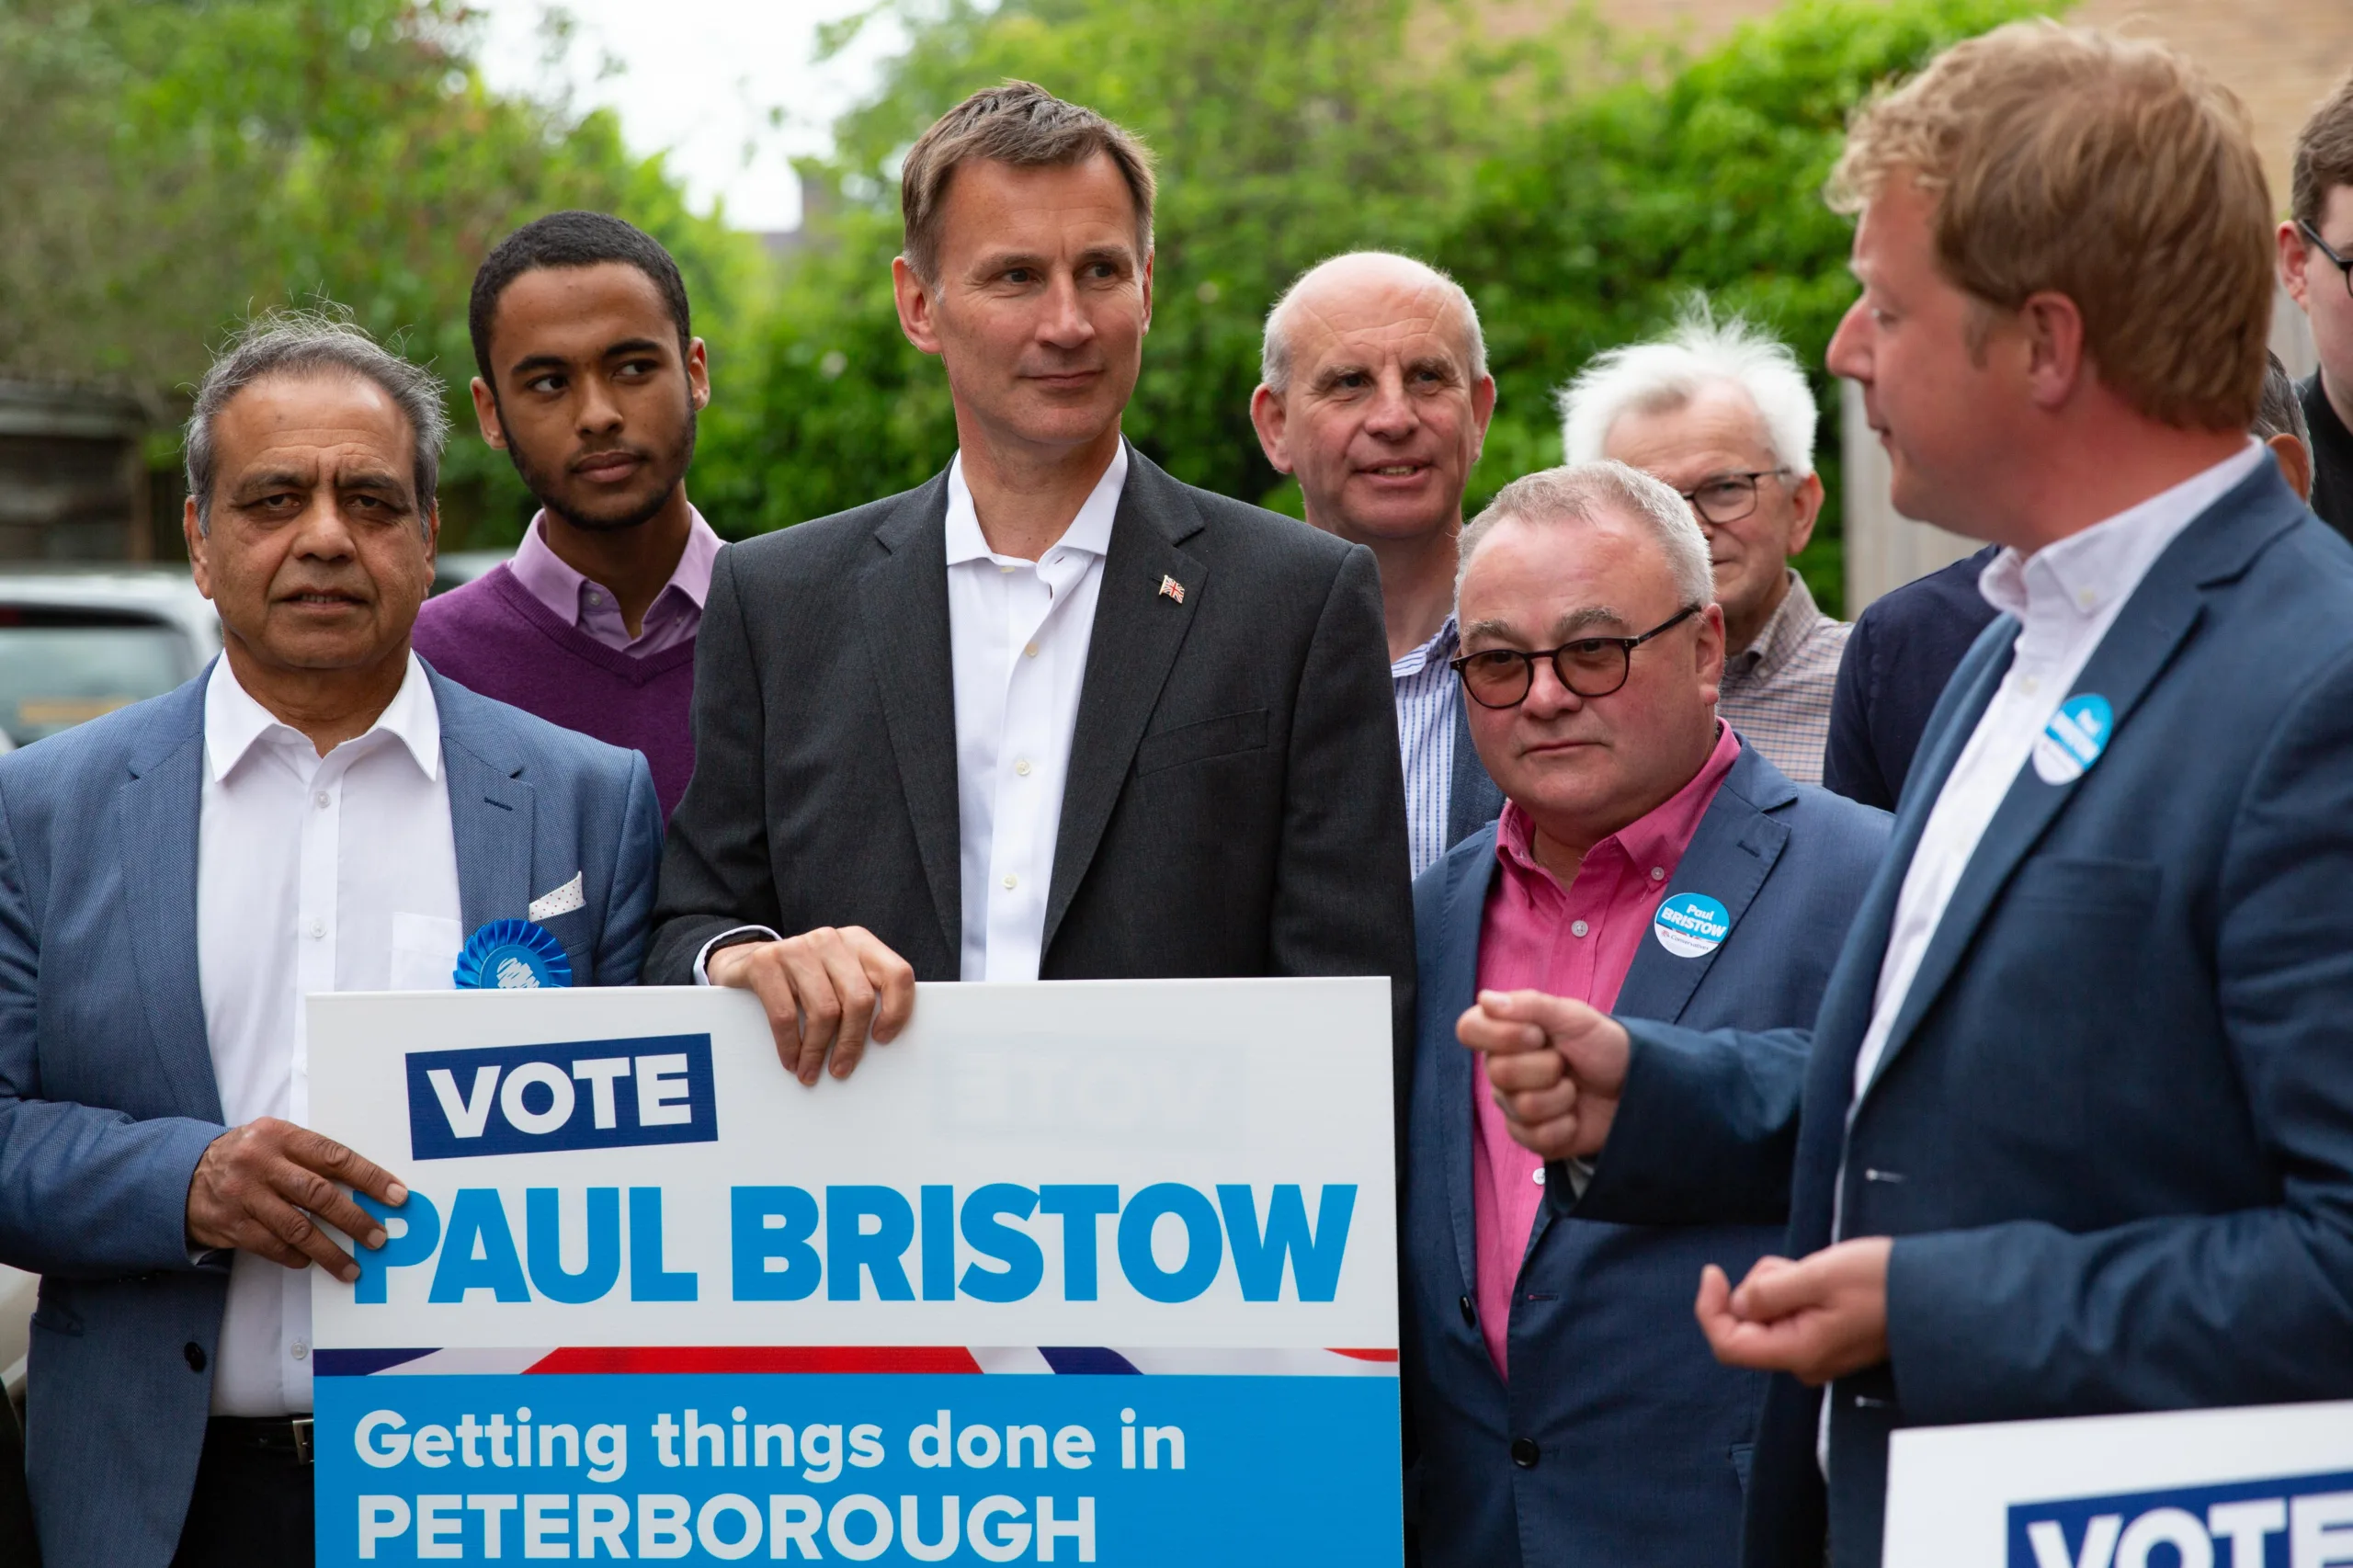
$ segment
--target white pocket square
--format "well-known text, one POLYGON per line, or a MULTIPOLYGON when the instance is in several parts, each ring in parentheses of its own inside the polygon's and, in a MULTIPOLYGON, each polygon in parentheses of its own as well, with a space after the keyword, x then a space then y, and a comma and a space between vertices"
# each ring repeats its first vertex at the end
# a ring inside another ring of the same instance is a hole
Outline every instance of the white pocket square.
POLYGON ((536 922, 582 908, 585 903, 583 874, 576 872, 571 880, 554 890, 532 901, 528 907, 528 918, 536 922))

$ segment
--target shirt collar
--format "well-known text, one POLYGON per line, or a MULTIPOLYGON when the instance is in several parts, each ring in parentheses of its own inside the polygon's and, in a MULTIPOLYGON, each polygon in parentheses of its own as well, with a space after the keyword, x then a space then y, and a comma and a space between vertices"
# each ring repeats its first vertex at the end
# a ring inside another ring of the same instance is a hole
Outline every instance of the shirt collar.
MULTIPOLYGON (((214 779, 225 779, 262 739, 285 739, 311 750, 309 739, 274 716, 243 687, 225 655, 216 660, 205 693, 204 735, 208 763, 214 779)), ((365 733, 333 749, 361 743, 382 732, 396 736, 403 744, 428 780, 438 778, 441 761, 438 706, 422 664, 413 651, 407 655, 404 677, 392 700, 365 733)))
POLYGON ((2136 506, 2024 556, 2013 547, 2001 550, 1980 577, 1980 593, 1996 610, 2020 618, 2061 611, 2085 620, 2097 616, 2134 590, 2159 556, 2191 523, 2269 456, 2263 445, 2250 438, 2245 449, 2136 506))
MULTIPOLYGON (((1715 745, 1696 774, 1670 798, 1623 828, 1597 842, 1585 858, 1587 865, 1604 846, 1615 843, 1631 865, 1646 869, 1655 867, 1665 872, 1661 884, 1671 878, 1738 756, 1741 744, 1732 728, 1719 721, 1715 745)), ((1506 800, 1498 826, 1497 852, 1506 869, 1527 874, 1551 875, 1532 855, 1533 823, 1517 802, 1506 800)))
MULTIPOLYGON (((532 597, 569 621, 578 619, 581 593, 594 586, 609 595, 609 585, 597 584, 560 558, 544 539, 545 510, 535 513, 508 566, 511 574, 532 597)), ((682 557, 655 602, 676 590, 685 596, 699 610, 706 603, 718 552, 723 542, 691 504, 689 533, 682 557)))
POLYGON ((1458 642, 1458 623, 1456 615, 1450 612, 1436 633, 1423 643, 1392 664, 1392 678, 1404 678, 1423 672, 1434 662, 1448 657, 1458 642))
MULTIPOLYGON (((1106 470, 1053 548, 1100 556, 1107 555, 1113 524, 1129 468, 1128 446, 1122 438, 1106 470)), ((989 548, 979 524, 975 505, 962 472, 961 450, 949 469, 946 528, 947 565, 951 566, 986 559, 1001 565, 1035 563, 998 555, 989 548)))
POLYGON ((1778 667, 1793 653, 1817 621, 1827 619, 1813 598, 1802 574, 1791 568, 1785 568, 1789 585, 1779 606, 1750 646, 1729 656, 1728 663, 1745 671, 1778 667))

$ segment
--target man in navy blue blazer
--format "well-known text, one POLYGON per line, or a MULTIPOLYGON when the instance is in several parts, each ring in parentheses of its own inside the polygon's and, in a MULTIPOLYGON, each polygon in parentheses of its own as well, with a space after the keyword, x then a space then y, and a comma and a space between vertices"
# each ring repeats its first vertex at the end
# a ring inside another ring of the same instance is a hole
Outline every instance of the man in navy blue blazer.
POLYGON ((1706 538, 1678 495, 1651 476, 1612 461, 1533 473, 1506 487, 1465 533, 1458 604, 1463 652, 1455 668, 1477 754, 1507 796, 1501 818, 1453 847, 1415 883, 1419 1017, 1404 1184, 1405 1370, 1417 1443, 1415 1523, 1426 1568, 1503 1568, 1565 1562, 1678 1565, 1733 1560, 1764 1377, 1719 1365, 1682 1312, 1703 1264, 1742 1272, 1778 1244, 1784 1217, 1780 1183, 1735 1223, 1661 1227, 1605 1222, 1548 1210, 1544 1165, 1515 1142, 1454 1031, 1481 990, 1542 989, 1692 1028, 1768 1029, 1811 1022, 1854 908, 1882 858, 1889 819, 1816 788, 1797 786, 1715 716, 1724 643, 1706 538))
POLYGON ((1864 292, 1832 342, 1830 368, 1860 382, 1904 512, 2005 546, 1984 574, 1998 616, 1961 665, 1927 727, 1883 869, 1866 895, 1811 1031, 1704 1032, 1605 1015, 1569 998, 1497 998, 1461 1022, 1529 1148, 1597 1162, 1574 1215, 1662 1223, 1722 1218, 1788 1192, 1790 1257, 1762 1260, 1737 1288, 1713 1268, 1699 1278, 1696 1312, 1720 1358, 1777 1375, 1760 1425, 1745 1546, 1752 1568, 1879 1562, 1890 1432, 1907 1426, 2353 1396, 2353 949, 2343 918, 2353 871, 2353 551, 2300 503, 2247 428, 2265 373, 2269 200, 2241 110, 2162 46, 2028 23, 1961 44, 1858 119, 1837 178, 1862 209, 1853 258, 1864 292))
POLYGON ((344 1194, 346 1185, 396 1205, 405 1195, 393 1175, 302 1127, 308 1084, 301 997, 319 991, 449 988, 466 931, 528 915, 564 953, 576 983, 630 983, 645 944, 659 854, 659 813, 646 761, 470 693, 429 672, 409 650, 409 628, 431 579, 442 417, 438 381, 330 318, 260 320, 207 374, 189 425, 187 533, 197 581, 222 614, 225 654, 184 687, 0 757, 0 1259, 44 1276, 30 1335, 28 1487, 47 1568, 309 1564, 312 1561, 308 1267, 355 1278, 354 1263, 312 1217, 374 1246, 383 1232, 344 1194))

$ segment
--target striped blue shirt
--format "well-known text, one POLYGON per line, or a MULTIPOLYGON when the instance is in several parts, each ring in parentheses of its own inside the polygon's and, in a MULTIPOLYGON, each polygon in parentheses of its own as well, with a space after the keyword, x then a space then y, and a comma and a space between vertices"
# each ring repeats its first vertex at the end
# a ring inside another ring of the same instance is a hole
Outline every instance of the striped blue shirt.
POLYGON ((1461 684, 1448 663, 1460 649, 1456 619, 1450 614, 1436 635, 1391 665, 1404 786, 1412 874, 1417 876, 1445 851, 1461 684))

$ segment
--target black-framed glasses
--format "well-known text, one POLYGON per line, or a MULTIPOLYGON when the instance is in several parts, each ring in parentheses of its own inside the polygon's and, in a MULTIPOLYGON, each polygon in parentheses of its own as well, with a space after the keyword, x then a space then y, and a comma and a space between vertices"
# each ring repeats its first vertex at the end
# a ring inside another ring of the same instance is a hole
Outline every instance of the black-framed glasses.
POLYGON ((2346 282, 2348 293, 2353 295, 2353 260, 2337 253, 2320 234, 2311 223, 2299 219, 2297 226, 2305 237, 2333 264, 2338 268, 2346 282))
POLYGON ((1534 663, 1548 658, 1563 687, 1586 700, 1606 697, 1621 688, 1629 677, 1632 651, 1700 612, 1701 606, 1692 605, 1650 631, 1637 636, 1583 638, 1550 650, 1527 652, 1512 649, 1489 649, 1461 655, 1449 661, 1469 696, 1485 709, 1504 710, 1520 705, 1532 689, 1534 663))
POLYGON ((1738 521, 1753 514, 1757 505, 1758 483, 1762 478, 1785 474, 1787 470, 1777 468, 1759 471, 1739 472, 1712 475, 1692 490, 1677 492, 1706 523, 1724 525, 1738 521))

